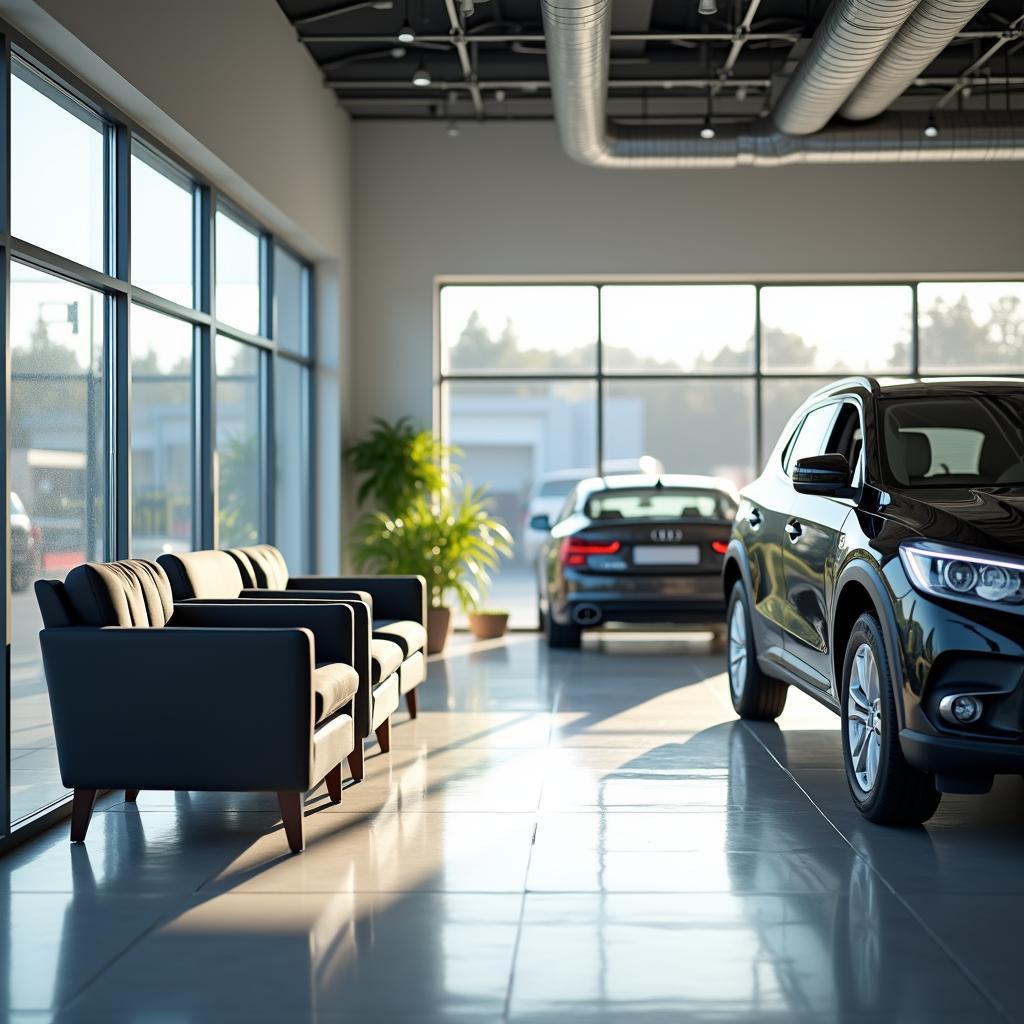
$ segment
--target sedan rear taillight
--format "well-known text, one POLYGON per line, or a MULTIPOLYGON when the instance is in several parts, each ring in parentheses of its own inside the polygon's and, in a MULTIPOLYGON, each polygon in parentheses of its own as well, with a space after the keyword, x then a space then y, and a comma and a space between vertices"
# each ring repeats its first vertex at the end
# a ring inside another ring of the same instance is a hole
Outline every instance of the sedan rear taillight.
POLYGON ((711 543, 711 549, 716 554, 724 556, 728 549, 728 541, 714 540, 711 543))
POLYGON ((562 541, 559 552, 560 563, 566 566, 582 566, 586 564, 587 557, 591 555, 608 555, 617 553, 621 548, 620 541, 597 542, 575 537, 568 537, 562 541))

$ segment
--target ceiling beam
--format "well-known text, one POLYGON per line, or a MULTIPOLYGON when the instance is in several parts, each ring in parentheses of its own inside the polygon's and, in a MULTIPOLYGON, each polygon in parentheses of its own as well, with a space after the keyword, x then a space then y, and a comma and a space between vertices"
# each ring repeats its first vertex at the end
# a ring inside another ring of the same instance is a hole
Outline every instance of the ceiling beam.
POLYGON ((450 21, 452 37, 450 41, 455 47, 467 86, 470 92, 475 113, 478 118, 482 118, 484 114, 483 102, 475 71, 473 67, 469 50, 455 6, 454 0, 445 0, 445 6, 450 21))
POLYGON ((291 19, 291 25, 296 26, 311 24, 341 15, 371 8, 381 10, 391 10, 393 6, 393 0, 354 0, 354 2, 337 5, 291 19))
MULTIPOLYGON (((430 86, 422 87, 412 85, 411 81, 328 79, 325 84, 336 90, 391 90, 395 89, 422 90, 455 90, 476 88, 480 90, 517 89, 530 93, 551 88, 549 81, 540 79, 522 80, 491 80, 468 83, 464 81, 433 81, 430 86)), ((717 78, 695 78, 675 79, 649 78, 645 79, 614 79, 609 82, 610 89, 706 89, 720 82, 717 78)), ((722 84, 728 88, 769 88, 772 80, 764 78, 734 79, 722 84)))
POLYGON ((979 57, 968 66, 954 82, 948 90, 936 103, 934 109, 940 110, 947 106, 957 95, 965 87, 972 84, 970 80, 1005 46, 1010 42, 1024 36, 1024 15, 1021 15, 1009 24, 992 45, 979 57))
MULTIPOLYGON (((673 32, 611 33, 611 42, 685 42, 696 43, 709 42, 724 43, 777 41, 794 43, 804 37, 799 33, 788 32, 740 32, 711 33, 673 32)), ((544 43, 544 33, 526 33, 504 34, 471 32, 467 34, 431 35, 416 35, 417 42, 456 45, 457 38, 469 43, 500 44, 525 43, 535 44, 544 43)), ((315 34, 299 33, 299 40, 305 43, 319 43, 340 44, 397 43, 396 36, 383 34, 315 34)), ((954 39, 963 41, 991 39, 1001 39, 1009 30, 961 32, 954 39)), ((1018 37, 1021 33, 1011 33, 1011 37, 1018 37)))

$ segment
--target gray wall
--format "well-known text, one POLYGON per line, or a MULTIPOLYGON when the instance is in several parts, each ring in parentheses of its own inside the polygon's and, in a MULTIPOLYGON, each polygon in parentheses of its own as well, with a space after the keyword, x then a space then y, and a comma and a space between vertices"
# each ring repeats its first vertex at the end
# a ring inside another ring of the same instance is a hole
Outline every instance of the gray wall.
POLYGON ((409 414, 430 423, 435 275, 688 275, 760 277, 1019 276, 1024 272, 1024 170, 1022 165, 862 166, 674 172, 594 170, 571 163, 560 150, 553 125, 545 123, 464 125, 458 138, 448 138, 443 124, 354 124, 355 269, 355 424, 361 430, 372 416, 409 414))
POLYGON ((339 566, 340 440, 352 380, 350 338, 351 250, 349 168, 350 126, 346 115, 323 86, 319 72, 274 0, 0 0, 0 14, 197 168, 305 256, 316 261, 318 304, 320 442, 317 471, 320 487, 318 548, 321 568, 334 570, 339 566))

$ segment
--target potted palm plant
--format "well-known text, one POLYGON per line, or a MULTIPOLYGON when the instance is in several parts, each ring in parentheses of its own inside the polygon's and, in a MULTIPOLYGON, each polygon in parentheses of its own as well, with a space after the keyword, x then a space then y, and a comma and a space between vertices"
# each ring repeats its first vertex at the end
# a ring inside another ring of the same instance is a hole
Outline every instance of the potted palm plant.
POLYGON ((449 489, 442 489, 432 500, 420 493, 400 515, 392 516, 382 511, 366 516, 356 528, 354 557, 362 569, 384 574, 419 574, 427 580, 429 597, 428 620, 428 654, 443 652, 452 628, 452 600, 468 612, 477 607, 502 556, 511 555, 512 538, 507 528, 491 512, 487 505, 485 491, 466 486, 457 502, 449 489))
POLYGON ((396 517, 401 515, 416 498, 440 493, 445 485, 443 466, 458 450, 441 442, 430 430, 416 428, 407 416, 393 423, 378 418, 374 420, 372 432, 346 449, 346 457, 353 470, 363 478, 356 495, 359 506, 371 505, 374 510, 396 517))

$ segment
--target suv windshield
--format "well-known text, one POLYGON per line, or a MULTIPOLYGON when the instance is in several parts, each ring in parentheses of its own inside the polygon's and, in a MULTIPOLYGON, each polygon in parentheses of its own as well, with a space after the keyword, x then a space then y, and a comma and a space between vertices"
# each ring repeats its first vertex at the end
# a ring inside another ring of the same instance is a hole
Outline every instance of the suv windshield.
POLYGON ((987 487, 1024 485, 1024 394, 1002 393, 895 399, 882 400, 882 463, 888 484, 904 487, 987 487))
POLYGON ((586 502, 585 515, 597 520, 702 518, 733 519, 735 515, 735 507, 731 499, 719 492, 693 489, 646 488, 630 490, 609 490, 592 494, 586 502))

